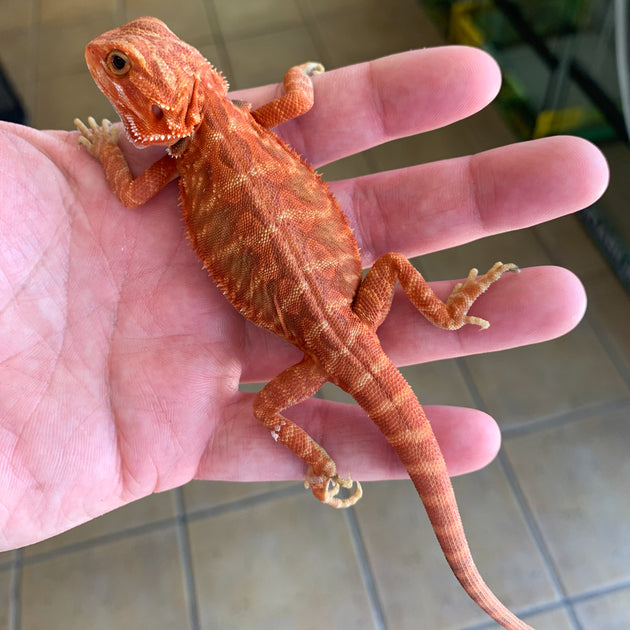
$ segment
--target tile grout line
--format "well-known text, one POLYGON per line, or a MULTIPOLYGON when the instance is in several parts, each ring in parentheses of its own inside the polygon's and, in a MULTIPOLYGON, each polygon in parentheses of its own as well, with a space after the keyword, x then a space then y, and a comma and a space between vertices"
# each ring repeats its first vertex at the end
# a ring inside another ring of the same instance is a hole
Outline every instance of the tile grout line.
POLYGON ((197 597, 197 593, 192 562, 188 524, 182 487, 180 486, 174 490, 177 519, 176 531, 178 543, 180 560, 182 567, 184 585, 189 621, 189 626, 190 630, 200 630, 199 611, 197 597))
MULTIPOLYGON (((565 600, 561 600, 554 602, 550 602, 521 609, 520 616, 527 616, 560 610, 567 610, 568 607, 622 591, 630 590, 630 578, 612 585, 600 587, 575 595, 567 596, 565 600)), ((496 624, 490 620, 484 621, 463 627, 461 630, 495 630, 496 624)), ((581 629, 584 627, 579 623, 573 627, 581 629)))
MULTIPOLYGON (((627 369, 615 351, 614 346, 602 331, 605 327, 598 324, 596 316, 587 309, 583 319, 589 326, 622 380, 630 389, 630 375, 627 369)), ((535 238, 545 253, 549 258, 552 264, 566 268, 562 260, 558 257, 553 249, 547 245, 546 241, 541 235, 538 229, 534 229, 532 232, 535 238)), ((573 213, 582 229, 588 238, 594 250, 600 251, 584 226, 577 216, 578 213, 573 213)), ((594 279, 603 273, 604 270, 598 270, 579 275, 594 279)), ((607 264, 605 269, 606 272, 616 277, 614 270, 607 264)), ((584 285, 582 278, 578 276, 579 280, 584 285)))
POLYGON ((13 564, 11 571, 10 592, 8 624, 8 630, 20 630, 21 626, 21 595, 22 573, 22 564, 21 559, 22 553, 19 549, 14 551, 13 564))
POLYGON ((595 588, 573 596, 568 596, 568 601, 574 604, 580 603, 626 590, 630 591, 630 579, 627 579, 620 582, 610 585, 595 588))
POLYGON ((309 5, 299 0, 297 3, 298 10, 302 18, 303 24, 315 47, 320 62, 327 68, 332 65, 332 58, 327 49, 324 39, 321 34, 317 20, 309 5))
MULTIPOLYGON (((14 563, 21 568, 27 566, 47 561, 54 558, 88 549, 166 529, 172 527, 177 528, 179 516, 173 516, 137 525, 66 545, 53 550, 41 552, 25 557, 21 556, 14 563)), ((186 522, 217 516, 227 512, 240 511, 259 504, 289 496, 304 491, 300 486, 294 486, 266 492, 259 495, 222 503, 212 507, 190 511, 186 516, 186 522)))
MULTIPOLYGON (((609 586, 601 587, 586 591, 577 595, 568 596, 565 601, 556 601, 521 609, 520 616, 527 616, 560 610, 567 610, 567 605, 574 605, 614 593, 626 590, 630 590, 630 579, 609 586)), ((463 627, 461 630, 495 630, 496 624, 490 620, 484 621, 463 627)), ((575 628, 582 628, 582 624, 578 624, 575 628)))
MULTIPOLYGON (((582 630, 574 611, 568 600, 567 594, 563 586, 559 573, 530 506, 527 501, 517 476, 503 448, 501 448, 497 456, 498 461, 510 487, 518 506, 526 527, 532 537, 556 592, 561 598, 559 604, 563 605, 575 630, 582 630)), ((467 363, 463 359, 458 359, 457 363, 460 368, 462 375, 476 408, 487 413, 487 406, 475 383, 467 363)))
POLYGON ((526 526, 536 545, 553 585, 560 597, 572 625, 578 630, 583 630, 582 626, 578 620, 565 588, 560 577, 560 572, 554 560, 540 528, 519 482, 516 474, 503 448, 499 453, 498 460, 515 497, 525 521, 526 526))
MULTIPOLYGON (((564 602, 560 601, 555 602, 550 602, 521 609, 518 613, 520 617, 525 617, 538 614, 556 611, 557 610, 565 610, 564 602)), ((486 620, 465 626, 460 630, 494 630, 499 626, 492 620, 486 620)))
POLYGON ((583 405, 582 407, 558 413, 541 419, 517 424, 502 430, 502 437, 508 439, 531 435, 549 429, 559 428, 569 424, 587 419, 595 415, 601 415, 625 410, 630 407, 630 397, 625 397, 615 400, 609 400, 583 405))
POLYGON ((214 0, 205 0, 203 4, 210 26, 213 44, 217 47, 219 59, 221 63, 221 72, 223 76, 231 78, 234 76, 231 58, 228 49, 225 36, 221 28, 219 19, 214 0))
POLYGON ((187 522, 190 522, 210 517, 219 516, 226 513, 245 510, 258 505, 299 494, 305 494, 302 485, 296 485, 268 491, 260 494, 242 498, 208 507, 188 511, 186 516, 187 522))
POLYGON ((363 583, 366 590, 369 602, 375 630, 387 630, 387 625, 382 605, 370 563, 369 558, 360 529, 355 509, 350 508, 345 511, 346 520, 348 524, 354 549, 363 583))
POLYGON ((604 350, 609 360, 628 389, 630 389, 630 374, 618 352, 616 350, 613 342, 605 333, 606 327, 599 324, 597 317, 593 312, 589 312, 587 307, 585 318, 593 332, 596 338, 604 350))
POLYGON ((177 520, 175 516, 147 523, 112 532, 70 544, 48 551, 37 553, 31 556, 21 557, 16 563, 21 567, 33 565, 66 555, 112 543, 159 531, 176 526, 177 520))

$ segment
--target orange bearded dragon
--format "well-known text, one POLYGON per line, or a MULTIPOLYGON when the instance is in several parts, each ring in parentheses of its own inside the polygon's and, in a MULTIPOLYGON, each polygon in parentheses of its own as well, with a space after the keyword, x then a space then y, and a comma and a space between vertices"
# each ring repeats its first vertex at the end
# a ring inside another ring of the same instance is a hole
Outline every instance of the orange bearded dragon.
POLYGON ((351 497, 338 497, 339 487, 352 488, 352 480, 340 478, 331 457, 303 430, 280 412, 310 397, 328 380, 352 395, 395 449, 420 495, 448 564, 470 597, 507 630, 533 630, 504 607, 481 578, 470 553, 445 463, 427 417, 409 385, 381 348, 376 332, 389 310, 397 280, 413 304, 433 325, 453 331, 468 323, 487 328, 487 321, 467 314, 475 299, 507 271, 518 271, 514 264, 497 263, 482 277, 473 268, 465 282, 458 284, 443 303, 403 255, 389 252, 378 259, 363 280, 358 246, 346 219, 324 181, 269 129, 309 111, 314 101, 311 76, 324 70, 317 62, 291 68, 284 77, 285 95, 251 112, 248 104, 228 99, 226 81, 197 50, 176 37, 159 19, 142 17, 95 39, 86 47, 86 60, 93 78, 120 115, 128 136, 136 146, 160 145, 166 147, 166 154, 134 180, 117 142, 118 127, 76 120, 81 144, 102 163, 109 186, 124 206, 139 207, 177 176, 187 233, 199 259, 227 298, 245 317, 291 342, 304 353, 303 359, 271 380, 255 398, 253 412, 274 437, 302 458, 308 466, 305 484, 319 500, 336 508, 351 506, 362 496, 359 483, 351 497))

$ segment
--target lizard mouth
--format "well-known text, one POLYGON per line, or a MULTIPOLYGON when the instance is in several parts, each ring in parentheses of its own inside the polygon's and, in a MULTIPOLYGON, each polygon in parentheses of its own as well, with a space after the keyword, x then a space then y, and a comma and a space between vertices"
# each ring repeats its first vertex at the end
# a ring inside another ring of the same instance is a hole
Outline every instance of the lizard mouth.
POLYGON ((151 145, 155 145, 172 146, 185 137, 180 134, 173 133, 165 129, 165 133, 150 131, 143 131, 136 123, 137 118, 136 116, 118 111, 124 125, 128 138, 136 147, 141 148, 151 145))
POLYGON ((186 136, 181 138, 176 142, 167 148, 167 153, 173 157, 179 157, 183 152, 188 145, 189 139, 190 141, 190 136, 186 136))

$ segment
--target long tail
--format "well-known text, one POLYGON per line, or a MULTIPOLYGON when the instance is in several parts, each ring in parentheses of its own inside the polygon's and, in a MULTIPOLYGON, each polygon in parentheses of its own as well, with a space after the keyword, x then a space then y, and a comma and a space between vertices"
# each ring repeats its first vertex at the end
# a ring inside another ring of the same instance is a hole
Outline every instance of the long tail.
POLYGON ((337 379, 337 384, 355 398, 391 444, 405 467, 419 494, 449 566, 467 593, 489 616, 508 630, 534 630, 519 619, 500 602, 483 580, 475 565, 467 542, 452 486, 442 454, 429 422, 418 400, 404 378, 383 352, 376 336, 367 332, 356 340, 350 353, 351 361, 360 363, 356 370, 348 370, 337 379), (361 374, 362 378, 351 377, 352 373, 361 374))

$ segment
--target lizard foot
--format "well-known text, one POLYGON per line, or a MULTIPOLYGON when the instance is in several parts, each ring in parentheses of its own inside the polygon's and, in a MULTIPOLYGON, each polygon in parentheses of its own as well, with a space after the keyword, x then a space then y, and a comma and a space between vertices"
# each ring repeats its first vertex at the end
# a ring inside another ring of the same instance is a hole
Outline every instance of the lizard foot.
POLYGON ((325 71, 324 67, 321 63, 317 62, 304 62, 300 67, 303 73, 309 77, 314 75, 323 73, 325 71))
MULTIPOLYGON (((501 262, 497 262, 483 275, 479 277, 477 268, 471 269, 466 280, 462 283, 456 284, 446 302, 448 305, 457 300, 469 296, 473 299, 468 298, 471 303, 493 283, 501 277, 506 271, 518 273, 521 272, 517 265, 510 263, 505 264, 501 262)), ((482 330, 489 327, 489 322, 483 318, 472 316, 464 316, 461 324, 471 324, 479 326, 482 330)))
POLYGON ((350 507, 356 503, 362 496, 362 488, 359 482, 356 482, 356 489, 354 493, 346 498, 341 498, 337 496, 341 488, 349 489, 353 487, 354 483, 350 477, 346 479, 342 478, 335 474, 332 478, 327 478, 314 474, 312 467, 309 467, 304 485, 305 488, 310 488, 317 499, 326 504, 337 509, 350 507))
POLYGON ((78 143, 86 148, 91 155, 98 158, 101 148, 105 144, 117 145, 120 128, 114 125, 108 120, 104 118, 100 127, 93 117, 88 117, 88 123, 89 127, 83 123, 80 119, 76 118, 73 122, 81 134, 78 139, 78 143))

